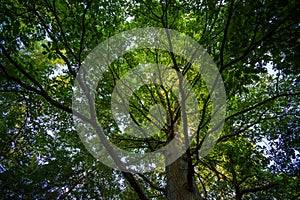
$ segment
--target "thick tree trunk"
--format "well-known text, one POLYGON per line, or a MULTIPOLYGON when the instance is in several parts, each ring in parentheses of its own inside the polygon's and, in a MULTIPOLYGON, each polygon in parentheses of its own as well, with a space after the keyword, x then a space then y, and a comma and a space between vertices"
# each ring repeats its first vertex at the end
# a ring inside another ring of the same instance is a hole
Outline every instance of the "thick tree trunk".
POLYGON ((170 165, 166 167, 167 183, 167 199, 170 200, 197 200, 201 199, 200 196, 198 188, 195 184, 192 188, 188 186, 188 163, 184 158, 184 156, 182 156, 173 163, 170 165))
MULTIPOLYGON (((194 172, 190 156, 191 156, 189 148, 186 150, 186 154, 183 155, 174 162, 166 167, 167 185, 167 200, 201 200, 198 188, 195 183, 193 178, 194 172)), ((183 141, 177 137, 179 133, 178 126, 178 119, 172 114, 179 111, 183 112, 182 116, 186 116, 185 108, 180 108, 183 110, 176 110, 179 106, 178 100, 175 104, 175 109, 168 119, 171 129, 169 133, 167 133, 168 137, 168 143, 172 140, 176 140, 181 144, 177 147, 182 149, 182 146, 188 144, 189 142, 185 140, 183 141), (185 142, 184 144, 181 142, 185 142)), ((187 125, 187 121, 183 119, 183 128, 184 136, 188 136, 187 125)), ((185 95, 181 86, 181 90, 182 98, 185 99, 185 95)), ((172 155, 166 155, 165 159, 168 159, 172 157, 172 155)), ((186 104, 183 101, 181 105, 186 104)), ((176 145, 171 148, 177 148, 176 145)))

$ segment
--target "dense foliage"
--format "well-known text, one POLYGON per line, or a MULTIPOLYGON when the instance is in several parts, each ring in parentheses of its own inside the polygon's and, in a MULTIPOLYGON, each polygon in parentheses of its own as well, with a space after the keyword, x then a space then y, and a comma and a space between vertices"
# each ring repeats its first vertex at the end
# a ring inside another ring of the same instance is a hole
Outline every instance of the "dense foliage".
MULTIPOLYGON (((193 67, 179 57, 157 49, 147 49, 128 53, 110 66, 110 73, 105 73, 98 85, 96 104, 97 116, 109 140, 126 150, 136 152, 140 150, 153 151, 166 144, 173 137, 164 132, 154 136, 149 140, 140 140, 126 135, 120 135, 117 125, 112 119, 110 104, 112 91, 118 79, 139 63, 157 63, 167 65, 181 73, 194 86, 201 111, 201 118, 194 142, 183 157, 187 162, 188 172, 177 184, 186 183, 185 188, 188 192, 200 194, 189 199, 298 199, 300 184, 300 110, 299 106, 300 98, 300 2, 296 0, 287 1, 283 0, 237 0, 179 1, 175 0, 157 1, 147 0, 121 1, 103 0, 99 1, 85 0, 80 1, 68 0, 35 0, 31 1, 1 0, 0 48, 0 106, 1 110, 0 133, 0 199, 165 199, 171 197, 168 192, 174 183, 169 181, 168 170, 136 174, 111 169, 93 157, 85 148, 75 130, 72 117, 72 88, 77 74, 85 58, 99 43, 120 32, 137 28, 152 26, 173 29, 190 36, 205 48, 216 64, 224 82, 226 91, 227 111, 223 130, 213 150, 203 159, 197 153, 206 134, 211 112, 211 102, 205 83, 193 67)), ((139 89, 130 101, 132 116, 139 124, 147 123, 149 108, 158 102, 162 104, 170 115, 171 126, 181 119, 176 115, 180 110, 171 91, 154 85, 147 85, 139 89)), ((173 193, 185 193, 180 190, 173 193)))

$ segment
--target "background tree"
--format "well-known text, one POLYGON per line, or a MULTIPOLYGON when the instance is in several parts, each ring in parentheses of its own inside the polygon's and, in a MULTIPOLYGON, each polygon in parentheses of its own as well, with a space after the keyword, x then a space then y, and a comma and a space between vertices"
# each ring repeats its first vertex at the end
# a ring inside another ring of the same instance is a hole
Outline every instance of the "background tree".
POLYGON ((63 0, 55 1, 12 1, 1 1, 1 18, 0 95, 1 117, 0 177, 1 198, 39 199, 54 198, 150 199, 299 199, 299 122, 299 40, 300 36, 299 1, 233 1, 103 1, 99 2, 63 0), (184 75, 195 88, 201 111, 201 118, 194 142, 182 157, 162 171, 140 174, 116 171, 105 166, 91 156, 82 144, 74 128, 71 105, 72 89, 76 75, 88 53, 102 41, 117 33, 135 28, 153 26, 174 29, 190 36, 205 48, 214 60, 222 76, 226 88, 227 112, 224 129, 214 148, 206 157, 202 158, 197 154, 206 133, 211 109, 210 97, 202 79, 188 63, 175 55, 154 49, 149 49, 128 53, 110 66, 110 73, 106 73, 99 83, 98 94, 96 101, 97 114, 108 139, 128 151, 152 151, 166 144, 174 135, 175 125, 183 120, 177 114, 181 111, 173 94, 164 88, 153 85, 146 85, 136 92, 130 102, 132 117, 140 124, 147 123, 150 106, 158 102, 165 106, 171 122, 166 125, 166 130, 148 140, 139 140, 128 135, 120 135, 117 125, 112 118, 110 104, 112 90, 120 77, 139 63, 156 63, 168 65, 184 75))

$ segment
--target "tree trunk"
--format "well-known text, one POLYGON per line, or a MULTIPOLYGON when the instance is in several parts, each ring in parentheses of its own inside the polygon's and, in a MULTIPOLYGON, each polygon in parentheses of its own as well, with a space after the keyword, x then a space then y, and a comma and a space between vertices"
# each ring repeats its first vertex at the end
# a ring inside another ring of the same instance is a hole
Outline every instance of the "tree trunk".
POLYGON ((193 181, 194 185, 192 188, 188 186, 188 163, 184 158, 184 156, 183 156, 179 158, 174 162, 166 167, 167 183, 167 199, 170 200, 197 200, 201 199, 200 196, 198 188, 194 182, 193 181))
MULTIPOLYGON (((186 154, 183 155, 174 162, 167 166, 166 165, 167 187, 167 200, 201 200, 198 188, 195 183, 193 175, 194 175, 194 171, 191 160, 190 156, 191 156, 189 148, 186 150, 186 154)), ((179 133, 178 126, 178 120, 175 113, 175 116, 172 115, 176 112, 180 112, 180 109, 176 109, 180 106, 178 101, 176 101, 174 110, 171 114, 168 119, 171 129, 169 133, 167 133, 169 143, 172 140, 177 140, 177 142, 181 144, 177 147, 175 143, 172 148, 178 148, 182 148, 182 145, 188 144, 188 141, 184 141, 186 144, 182 144, 183 141, 177 137, 179 133)), ((188 136, 187 129, 187 123, 183 123, 183 128, 184 134, 188 136)), ((172 157, 172 155, 166 155, 165 159, 168 159, 172 157)), ((185 99, 183 90, 181 90, 183 99, 185 99)), ((184 112, 183 116, 185 116, 185 108, 183 108, 184 112)), ((184 105, 185 101, 181 104, 184 105)))

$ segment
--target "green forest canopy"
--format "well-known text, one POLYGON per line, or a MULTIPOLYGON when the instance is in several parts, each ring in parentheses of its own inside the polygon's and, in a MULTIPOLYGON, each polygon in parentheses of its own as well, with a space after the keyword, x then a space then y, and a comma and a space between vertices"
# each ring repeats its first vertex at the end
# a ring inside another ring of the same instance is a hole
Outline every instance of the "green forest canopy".
POLYGON ((179 1, 172 0, 160 1, 109 1, 38 0, 34 1, 1 0, 0 86, 1 92, 0 100, 1 114, 0 128, 1 132, 0 149, 0 199, 177 199, 298 199, 300 184, 300 164, 299 160, 300 142, 299 106, 300 98, 300 29, 300 2, 296 0, 288 1, 283 0, 179 1), (203 46, 216 64, 224 82, 226 93, 227 112, 223 129, 213 150, 203 158, 197 154, 207 130, 211 112, 211 101, 204 82, 200 75, 180 57, 157 49, 147 49, 127 53, 109 66, 111 72, 104 74, 97 88, 96 109, 98 119, 108 140, 128 151, 137 152, 142 149, 148 152, 153 151, 165 145, 174 135, 175 124, 181 120, 176 114, 180 112, 173 94, 169 91, 155 85, 141 87, 130 101, 132 117, 142 124, 147 122, 147 116, 150 106, 158 102, 164 106, 172 123, 166 125, 169 129, 147 140, 119 134, 120 130, 112 117, 110 105, 112 91, 118 78, 140 63, 148 62, 166 65, 181 73, 194 87, 200 107, 199 129, 195 131, 196 136, 194 142, 182 157, 164 170, 149 172, 143 174, 123 172, 109 168, 93 157, 84 147, 75 129, 72 116, 72 88, 77 74, 86 57, 98 44, 112 36, 124 31, 146 27, 156 27, 173 29, 189 36, 203 46), (273 74, 267 72, 272 68, 273 74))

